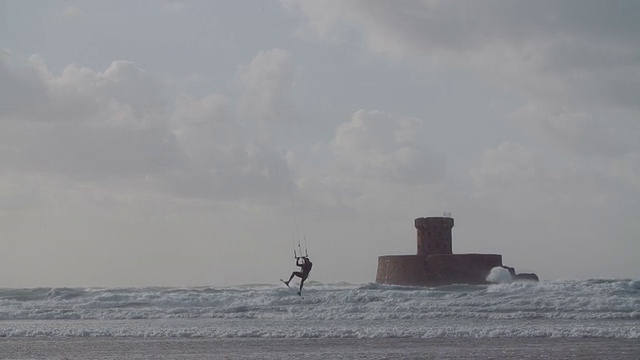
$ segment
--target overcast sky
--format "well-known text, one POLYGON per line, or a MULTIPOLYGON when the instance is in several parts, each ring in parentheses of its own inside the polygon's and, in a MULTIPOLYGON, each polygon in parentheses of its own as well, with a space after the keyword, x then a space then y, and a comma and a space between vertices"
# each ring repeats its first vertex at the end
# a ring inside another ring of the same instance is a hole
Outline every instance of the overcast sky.
POLYGON ((67 286, 179 286, 275 283, 293 270, 293 250, 298 238, 314 262, 312 281, 364 283, 374 281, 378 256, 416 253, 415 218, 453 213, 453 248, 455 253, 498 253, 520 272, 536 272, 542 279, 639 278, 640 269, 640 1, 293 1, 0 1, 0 287, 67 286))

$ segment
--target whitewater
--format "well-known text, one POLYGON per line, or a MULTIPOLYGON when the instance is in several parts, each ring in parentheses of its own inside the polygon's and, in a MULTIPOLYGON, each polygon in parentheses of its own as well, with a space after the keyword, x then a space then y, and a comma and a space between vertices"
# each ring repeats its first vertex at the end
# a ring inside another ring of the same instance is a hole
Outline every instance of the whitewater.
POLYGON ((624 280, 565 280, 484 285, 455 285, 432 288, 392 286, 371 283, 358 285, 343 283, 328 283, 308 282, 303 290, 304 300, 280 283, 223 287, 168 288, 162 287, 128 288, 58 288, 0 289, 0 338, 66 337, 175 338, 287 338, 379 339, 392 338, 418 339, 433 338, 591 338, 640 339, 640 280, 624 280))

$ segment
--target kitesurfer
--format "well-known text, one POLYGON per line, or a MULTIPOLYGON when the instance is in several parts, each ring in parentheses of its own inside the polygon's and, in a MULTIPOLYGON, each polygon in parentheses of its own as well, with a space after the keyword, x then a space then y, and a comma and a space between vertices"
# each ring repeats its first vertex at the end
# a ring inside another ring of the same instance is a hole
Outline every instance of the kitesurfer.
POLYGON ((301 257, 296 257, 296 266, 299 266, 301 271, 293 271, 288 281, 283 281, 288 287, 290 282, 295 275, 301 278, 300 286, 300 290, 298 291, 298 295, 301 295, 302 288, 305 280, 307 279, 312 268, 312 263, 307 256, 301 257))

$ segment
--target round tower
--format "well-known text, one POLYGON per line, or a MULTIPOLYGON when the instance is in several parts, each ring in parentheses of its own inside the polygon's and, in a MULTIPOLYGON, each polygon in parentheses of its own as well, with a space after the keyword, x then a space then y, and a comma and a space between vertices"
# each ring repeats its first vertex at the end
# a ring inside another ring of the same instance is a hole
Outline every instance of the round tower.
POLYGON ((426 218, 419 218, 415 219, 415 226, 417 230, 417 255, 425 258, 429 255, 442 255, 440 254, 448 255, 452 254, 452 227, 454 226, 454 222, 453 218, 447 217, 428 217, 426 218))

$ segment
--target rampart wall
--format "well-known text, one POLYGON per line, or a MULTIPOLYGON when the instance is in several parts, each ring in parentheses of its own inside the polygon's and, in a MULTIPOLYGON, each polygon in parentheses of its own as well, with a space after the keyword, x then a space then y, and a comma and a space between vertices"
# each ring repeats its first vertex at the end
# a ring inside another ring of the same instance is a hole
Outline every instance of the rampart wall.
POLYGON ((424 258, 416 255, 397 255, 395 256, 380 256, 378 259, 378 265, 376 279, 376 283, 400 285, 420 285, 425 282, 426 276, 424 262, 424 258))

